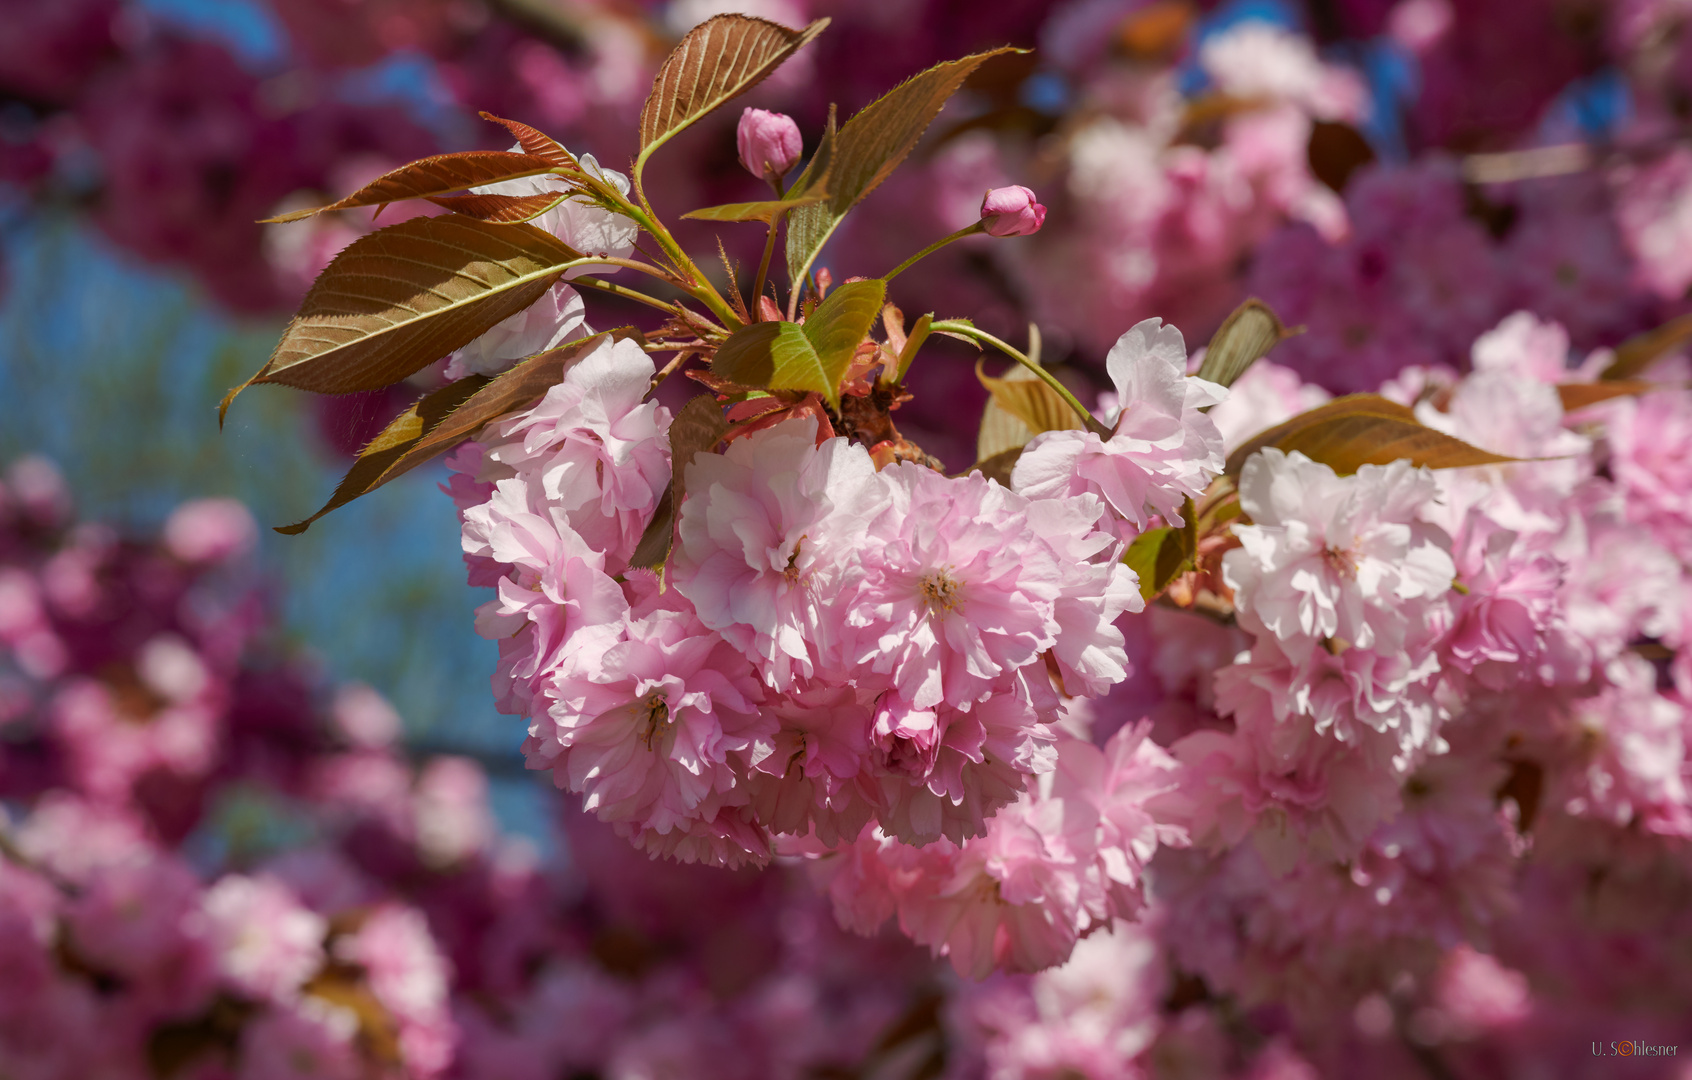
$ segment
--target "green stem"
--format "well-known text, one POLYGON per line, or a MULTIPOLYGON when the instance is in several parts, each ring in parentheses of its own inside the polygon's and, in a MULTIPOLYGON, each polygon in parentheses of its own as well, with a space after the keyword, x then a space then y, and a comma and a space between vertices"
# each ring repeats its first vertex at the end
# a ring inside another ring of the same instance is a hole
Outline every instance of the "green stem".
MULTIPOLYGON (((765 244, 751 297, 750 311, 754 322, 761 321, 759 314, 762 293, 769 265, 771 261, 777 230, 785 216, 785 212, 777 212, 770 220, 765 244)), ((784 185, 780 177, 769 174, 767 178, 775 192, 776 200, 780 201, 785 195, 784 185)))
POLYGON ((1025 367, 1055 391, 1075 412, 1084 422, 1086 429, 1096 434, 1102 439, 1109 439, 1112 433, 1087 410, 1061 382, 1045 368, 1035 363, 1024 354, 1007 343, 963 320, 935 321, 931 326, 931 332, 953 334, 966 337, 995 347, 1025 367))
POLYGON ((658 242, 660 248, 684 276, 679 286, 702 303, 732 331, 744 324, 705 276, 681 248, 669 232, 646 207, 637 207, 621 198, 619 211, 630 217, 658 242))
POLYGON ((983 222, 978 221, 938 240, 908 258, 883 277, 884 282, 890 282, 898 275, 921 259, 958 239, 984 232, 985 226, 983 222))

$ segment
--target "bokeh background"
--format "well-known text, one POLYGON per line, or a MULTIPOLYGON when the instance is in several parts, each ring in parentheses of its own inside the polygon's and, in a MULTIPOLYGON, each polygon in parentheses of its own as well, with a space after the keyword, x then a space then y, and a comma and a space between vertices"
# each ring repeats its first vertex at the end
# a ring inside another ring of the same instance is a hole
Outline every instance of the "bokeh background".
MULTIPOLYGON (((1243 298, 1258 294, 1305 332, 1272 358, 1328 392, 1374 389, 1408 364, 1465 371, 1474 339, 1520 308, 1567 330, 1564 352, 1581 357, 1685 314, 1692 277, 1692 4, 1682 0, 115 0, 0 0, 0 467, 33 454, 56 462, 81 519, 150 538, 185 500, 233 496, 265 527, 300 520, 322 503, 359 448, 419 385, 326 400, 271 386, 246 392, 219 431, 218 399, 262 365, 291 310, 333 253, 375 225, 366 211, 267 228, 255 219, 336 199, 381 172, 428 153, 506 145, 480 110, 532 124, 612 168, 626 167, 651 73, 680 35, 714 13, 740 10, 794 26, 828 15, 832 28, 743 102, 793 114, 812 147, 833 103, 844 117, 926 65, 1009 42, 1034 51, 988 64, 943 113, 910 161, 850 218, 821 258, 836 278, 885 272, 918 246, 971 222, 987 187, 1026 183, 1051 209, 1038 237, 960 242, 900 279, 893 297, 910 315, 964 316, 1018 344, 1038 322, 1043 360, 1087 398, 1118 333, 1150 315, 1173 321, 1196 348, 1243 298)), ((352 728, 293 747, 302 761, 374 760, 402 825, 324 827, 342 851, 419 909, 457 970, 454 1006, 468 1055, 452 1065, 425 1045, 413 1074, 520 1077, 610 1050, 551 1046, 556 1016, 587 1017, 644 978, 640 1051, 604 1076, 681 1076, 734 1059, 729 1013, 795 1062, 828 1032, 841 1067, 769 1075, 932 1076, 942 997, 960 985, 908 941, 848 939, 795 871, 739 875, 652 865, 563 811, 548 781, 522 770, 522 723, 493 711, 494 645, 475 636, 455 521, 439 465, 420 469, 289 538, 265 530, 243 570, 277 620, 258 653, 286 658, 301 727, 347 710, 332 688, 368 684, 404 719, 401 748, 365 746, 352 728), (417 810, 475 832, 433 866, 417 810), (479 819, 480 782, 504 832, 530 840, 522 869, 479 819), (664 1026, 685 1013, 696 1030, 665 1043, 664 1026)), ((1037 990, 1054 1026, 1096 1005, 1115 1044, 1084 1073, 1100 1079, 1152 1058, 1160 1076, 1310 1077, 1314 1070, 1190 979, 1163 987, 1155 945, 1126 932, 1037 990)), ((970 465, 984 395, 964 349, 939 342, 925 351, 900 428, 953 468, 970 465)), ((736 104, 673 141, 646 172, 661 213, 757 197, 761 185, 734 160, 736 104)), ((289 846, 283 799, 185 824, 184 859, 237 872, 289 846), (208 834, 251 860, 203 850, 208 834)), ((1638 949, 1613 989, 1619 1035, 1675 1033, 1687 966, 1638 949)), ((1557 1075, 1583 1072, 1550 1038, 1465 1058, 1466 1075, 1557 1075)), ((1451 953, 1485 991, 1475 1032, 1526 1011, 1520 977, 1460 946, 1451 953)), ((10 706, 8 653, 0 666, 0 778, 20 792, 34 720, 10 706)), ((46 528, 0 498, 0 568, 47 563, 46 528)), ((684 244, 754 266, 762 232, 683 224, 684 244)), ((1336 1041, 1392 1029, 1392 1010, 1378 993, 1335 1021, 1336 1041)), ((1035 1008, 1029 981, 991 983, 970 1007, 999 1018, 1035 1008)), ((1456 1076, 1429 1052, 1434 1037, 1403 1052, 1404 1075, 1456 1076)), ((1131 642, 1141 671, 1122 700, 1156 700, 1147 641, 1131 642)), ((600 329, 646 316, 592 295, 589 316, 600 329)), ((138 546, 136 580, 178 565, 138 546)), ((361 775, 349 768, 333 810, 359 802, 361 775)), ((444 988, 422 1033, 448 1030, 444 988)), ((1039 1023, 1025 1045, 993 1051, 1038 1059, 1039 1023)), ((231 746, 287 742, 243 729, 231 746)), ((3 474, 14 503, 28 472, 3 474)), ((1570 1027, 1546 1011, 1537 1034, 1570 1027)))

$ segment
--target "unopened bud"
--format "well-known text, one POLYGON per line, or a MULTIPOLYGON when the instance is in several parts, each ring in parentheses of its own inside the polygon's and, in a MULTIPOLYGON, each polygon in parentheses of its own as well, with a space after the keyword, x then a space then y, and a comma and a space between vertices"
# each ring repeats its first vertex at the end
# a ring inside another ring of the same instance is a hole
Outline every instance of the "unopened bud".
POLYGON ((997 237, 1031 235, 1042 227, 1047 208, 1038 203, 1034 192, 1024 186, 1010 186, 990 190, 984 198, 981 208, 981 219, 988 234, 997 237))
POLYGON ((802 153, 802 138, 796 122, 788 115, 746 107, 738 124, 737 143, 740 161, 753 175, 763 178, 769 175, 779 178, 792 169, 802 153))

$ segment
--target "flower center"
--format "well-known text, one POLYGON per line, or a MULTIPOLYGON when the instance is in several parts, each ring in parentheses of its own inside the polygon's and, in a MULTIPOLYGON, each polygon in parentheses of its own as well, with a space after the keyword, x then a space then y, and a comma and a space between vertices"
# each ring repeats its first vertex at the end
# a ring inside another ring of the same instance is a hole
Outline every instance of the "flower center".
POLYGON ((921 579, 919 589, 929 608, 938 613, 948 613, 955 609, 961 599, 961 583, 951 576, 947 568, 942 568, 930 572, 921 579))
POLYGON ((644 714, 644 728, 642 740, 647 749, 651 750, 654 739, 661 725, 669 720, 669 712, 666 699, 662 691, 654 691, 638 704, 637 708, 644 714))
POLYGON ((1350 579, 1355 577, 1357 569, 1357 561, 1351 552, 1330 546, 1323 551, 1323 560, 1335 574, 1343 578, 1350 579))
POLYGON ((800 574, 797 564, 802 545, 808 534, 803 534, 795 542, 793 550, 783 571, 783 577, 789 585, 797 584, 800 574))

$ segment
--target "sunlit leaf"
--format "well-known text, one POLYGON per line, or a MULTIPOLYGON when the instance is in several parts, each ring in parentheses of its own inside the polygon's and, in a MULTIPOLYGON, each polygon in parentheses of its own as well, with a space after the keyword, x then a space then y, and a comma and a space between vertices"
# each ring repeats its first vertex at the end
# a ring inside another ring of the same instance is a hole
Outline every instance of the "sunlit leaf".
POLYGON ((470 187, 553 172, 555 167, 550 161, 523 153, 487 151, 473 151, 438 155, 417 161, 383 175, 347 197, 323 207, 301 210, 264 220, 264 223, 284 223, 303 219, 323 212, 365 206, 378 206, 402 200, 450 194, 470 187))
POLYGON ((992 57, 1021 50, 1005 47, 937 65, 905 81, 854 115, 839 131, 829 200, 795 210, 789 217, 785 252, 792 282, 803 282, 815 257, 846 213, 878 185, 910 154, 921 137, 952 95, 978 67, 992 57))
POLYGON ((1561 384, 1556 387, 1563 409, 1568 413, 1591 405, 1618 397, 1638 395, 1662 388, 1661 384, 1642 380, 1613 380, 1590 383, 1577 383, 1561 384))
POLYGON ((739 14, 725 14, 712 17, 692 29, 673 50, 660 67, 639 118, 640 152, 634 168, 638 177, 648 157, 668 139, 729 100, 756 85, 796 51, 818 35, 830 22, 825 18, 814 21, 802 30, 793 30, 770 21, 739 14))
POLYGON ((1249 455, 1267 447, 1299 452, 1343 475, 1353 473, 1364 464, 1386 464, 1401 458, 1421 467, 1446 468, 1515 462, 1519 459, 1489 452, 1419 423, 1412 409, 1371 393, 1342 397, 1293 418, 1254 437, 1228 456, 1225 474, 1237 477, 1249 455))
POLYGON ((308 519, 275 530, 290 535, 301 533, 321 517, 460 444, 489 422, 532 405, 561 380, 567 366, 608 339, 640 339, 637 330, 621 328, 575 341, 523 361, 496 377, 473 376, 458 380, 423 397, 393 421, 363 449, 326 504, 308 519))
POLYGON ((1343 122, 1317 120, 1313 124, 1307 147, 1307 160, 1313 175, 1334 192, 1343 194, 1349 180, 1356 171, 1377 159, 1374 149, 1357 129, 1343 122))
POLYGON ((885 294, 885 283, 878 279, 846 283, 833 290, 802 325, 789 322, 766 322, 753 324, 737 331, 720 346, 711 363, 711 373, 741 385, 773 389, 812 391, 822 394, 832 407, 839 408, 839 385, 856 351, 875 321, 885 294))
POLYGON ((1180 528, 1164 527, 1149 530, 1133 539, 1122 559, 1138 576, 1141 596, 1149 602, 1164 591, 1179 575, 1192 568, 1196 549, 1196 532, 1193 524, 1194 514, 1189 500, 1185 514, 1186 526, 1180 528))
POLYGON ((1644 372, 1652 363, 1692 338, 1692 313, 1672 319, 1661 326, 1628 339, 1615 348, 1615 359, 1601 375, 1603 380, 1628 380, 1644 372))
POLYGON ((487 223, 456 215, 408 220, 354 241, 318 277, 263 369, 224 399, 223 410, 245 385, 273 382, 328 394, 374 389, 393 384, 469 342, 504 319, 528 307, 558 279, 567 264, 581 256, 547 232, 528 225, 487 223))
POLYGON ((1302 332, 1302 328, 1288 330, 1269 306, 1256 298, 1251 298, 1240 305, 1213 335, 1197 377, 1229 387, 1254 363, 1281 341, 1302 332))
POLYGON ((672 479, 651 522, 643 533, 630 564, 635 567, 656 568, 666 563, 673 543, 674 522, 685 495, 686 468, 698 453, 711 451, 729 431, 722 406, 710 393, 690 399, 673 420, 669 434, 672 458, 672 479))
POLYGON ((495 116, 483 110, 479 115, 484 119, 504 126, 518 141, 522 152, 546 161, 556 168, 575 170, 580 167, 576 158, 554 139, 529 125, 495 116))
POLYGON ((993 378, 984 373, 983 362, 978 360, 976 370, 977 378, 989 392, 993 403, 1021 423, 1029 432, 1029 438, 1047 431, 1084 429, 1084 422, 1058 393, 1021 365, 1017 365, 1007 378, 993 378))

